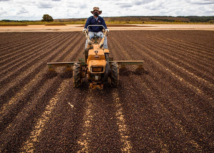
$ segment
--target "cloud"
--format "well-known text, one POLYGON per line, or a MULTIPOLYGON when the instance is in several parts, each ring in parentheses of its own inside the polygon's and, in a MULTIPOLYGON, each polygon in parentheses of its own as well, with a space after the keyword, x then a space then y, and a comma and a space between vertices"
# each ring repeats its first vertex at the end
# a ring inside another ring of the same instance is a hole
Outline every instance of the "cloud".
POLYGON ((18 14, 28 13, 28 11, 23 7, 21 8, 20 8, 19 12, 16 14, 20 15, 18 14))
POLYGON ((61 18, 86 18, 91 15, 90 10, 91 12, 94 6, 98 6, 102 11, 101 16, 107 17, 108 16, 148 16, 155 15, 164 16, 162 15, 171 16, 187 16, 191 15, 210 16, 214 16, 214 0, 102 0, 98 1, 84 0, 79 1, 63 0, 0 0, 0 19, 12 19, 23 20, 27 19, 36 20, 40 20, 43 14, 47 14, 51 15, 54 19, 61 18))
POLYGON ((53 6, 53 4, 49 1, 41 1, 37 2, 38 9, 39 8, 52 8, 53 6))
POLYGON ((156 0, 135 0, 132 2, 136 5, 143 5, 144 3, 144 5, 152 2, 156 0))
POLYGON ((187 3, 195 4, 204 5, 210 4, 214 4, 214 0, 186 0, 187 3))
POLYGON ((134 5, 127 3, 117 3, 115 4, 120 6, 119 7, 123 8, 126 7, 124 8, 128 7, 132 7, 134 5))
POLYGON ((160 1, 155 1, 151 3, 149 3, 146 7, 146 9, 153 10, 160 10, 165 9, 165 5, 164 2, 160 1))
POLYGON ((2 9, 4 8, 0 8, 0 15, 3 15, 7 13, 7 12, 2 9))
POLYGON ((86 3, 80 3, 82 2, 76 3, 78 2, 67 1, 67 5, 68 7, 77 8, 81 8, 82 9, 87 7, 86 3))

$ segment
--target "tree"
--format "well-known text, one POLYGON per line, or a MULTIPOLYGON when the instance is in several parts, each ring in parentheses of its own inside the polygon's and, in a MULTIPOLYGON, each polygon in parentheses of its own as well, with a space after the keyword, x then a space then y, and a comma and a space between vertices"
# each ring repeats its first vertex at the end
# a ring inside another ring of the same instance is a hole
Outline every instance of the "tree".
POLYGON ((43 17, 42 21, 50 22, 54 21, 53 20, 52 16, 48 15, 49 14, 44 14, 43 17))

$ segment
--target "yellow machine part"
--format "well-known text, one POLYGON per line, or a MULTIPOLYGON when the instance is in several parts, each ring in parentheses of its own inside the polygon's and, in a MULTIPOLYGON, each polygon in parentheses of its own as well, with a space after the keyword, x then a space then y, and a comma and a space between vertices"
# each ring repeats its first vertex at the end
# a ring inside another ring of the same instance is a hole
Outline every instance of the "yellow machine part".
POLYGON ((105 72, 106 62, 106 60, 90 60, 88 63, 88 65, 90 73, 101 73, 105 72), (97 68, 102 67, 103 68, 102 71, 98 72, 99 71, 93 72, 92 71, 93 67, 97 69, 95 70, 100 70, 97 68))
POLYGON ((109 49, 104 49, 104 53, 109 53, 109 49))
MULTIPOLYGON (((101 64, 103 61, 102 60, 105 60, 104 50, 99 48, 99 46, 97 45, 93 45, 93 49, 90 49, 88 53, 88 55, 87 64, 90 65, 89 61, 90 62, 92 60, 100 61, 100 59, 102 61, 101 64)), ((96 64, 100 64, 101 63, 99 62, 96 64)))
POLYGON ((101 49, 90 49, 88 53, 88 61, 93 60, 101 60, 105 59, 104 51, 101 49), (97 54, 94 52, 97 51, 98 51, 97 54), (99 57, 94 56, 97 55, 99 57))

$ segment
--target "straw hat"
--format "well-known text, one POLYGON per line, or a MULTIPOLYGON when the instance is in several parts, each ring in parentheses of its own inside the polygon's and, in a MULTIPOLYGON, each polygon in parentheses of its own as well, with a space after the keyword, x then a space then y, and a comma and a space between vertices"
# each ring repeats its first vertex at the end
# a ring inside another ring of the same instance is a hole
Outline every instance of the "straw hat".
POLYGON ((92 15, 96 9, 97 11, 98 9, 100 15, 102 12, 103 11, 99 10, 99 7, 94 7, 92 12, 91 10, 92 15))

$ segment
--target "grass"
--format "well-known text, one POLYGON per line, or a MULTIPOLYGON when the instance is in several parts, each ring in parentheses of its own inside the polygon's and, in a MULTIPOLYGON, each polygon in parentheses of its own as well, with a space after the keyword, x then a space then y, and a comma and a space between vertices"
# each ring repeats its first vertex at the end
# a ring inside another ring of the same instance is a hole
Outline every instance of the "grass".
POLYGON ((60 25, 75 24, 85 24, 85 21, 80 21, 64 22, 42 22, 38 21, 37 23, 37 21, 33 22, 2 22, 1 20, 0 25, 1 26, 20 26, 35 25, 60 25))
POLYGON ((0 26, 27 26, 29 24, 21 23, 12 23, 4 22, 0 22, 0 26))
MULTIPOLYGON (((59 25, 76 24, 85 24, 85 21, 79 21, 63 22, 43 22, 39 21, 31 22, 6 22, 0 21, 0 26, 19 26, 36 25, 43 25, 50 26, 59 25)), ((154 21, 106 21, 106 24, 213 24, 209 22, 188 22, 190 23, 182 22, 170 22, 154 21)))
POLYGON ((189 23, 185 22, 171 22, 157 21, 106 21, 106 24, 212 24, 209 22, 196 22, 198 23, 194 22, 187 22, 189 23))
POLYGON ((66 26, 66 24, 64 23, 49 23, 45 24, 45 26, 66 26))

